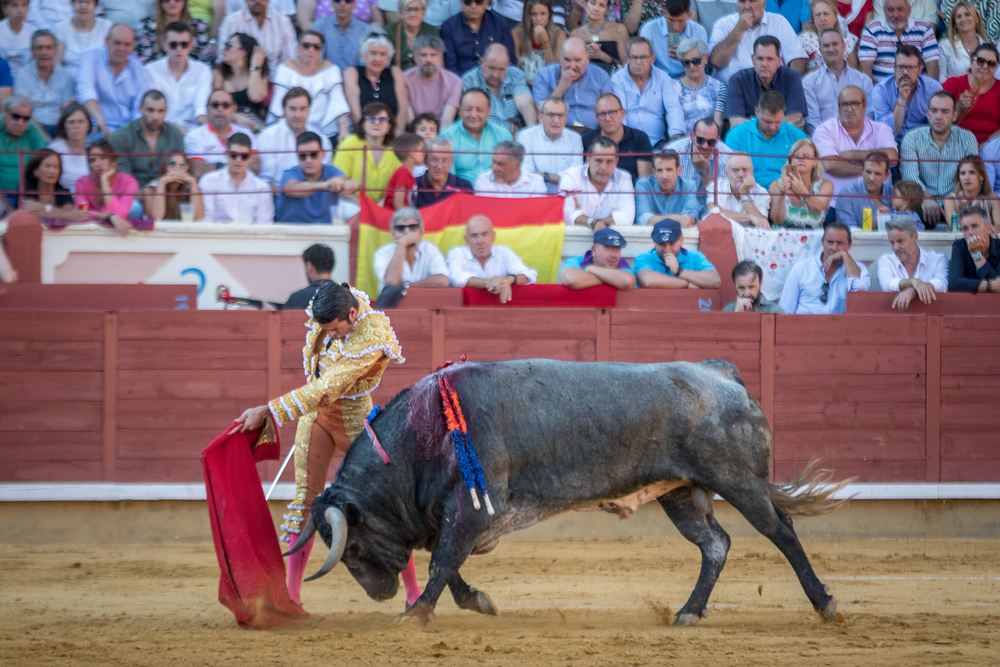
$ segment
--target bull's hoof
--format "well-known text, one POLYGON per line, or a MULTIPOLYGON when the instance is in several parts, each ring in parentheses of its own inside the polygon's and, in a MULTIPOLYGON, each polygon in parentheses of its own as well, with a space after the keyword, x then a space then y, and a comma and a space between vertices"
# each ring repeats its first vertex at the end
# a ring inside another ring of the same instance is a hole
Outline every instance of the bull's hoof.
POLYGON ((497 616, 498 612, 490 597, 484 592, 472 589, 473 594, 468 599, 458 606, 463 609, 486 615, 497 616))
POLYGON ((837 611, 837 603, 835 598, 832 596, 826 606, 821 610, 819 612, 824 621, 831 622, 836 621, 837 611))
POLYGON ((676 625, 681 626, 691 626, 697 624, 701 618, 701 616, 697 614, 685 613, 678 613, 675 618, 676 625))
POLYGON ((433 609, 428 605, 420 605, 418 601, 417 605, 410 607, 402 614, 397 617, 395 622, 397 623, 409 625, 416 628, 422 628, 435 619, 435 615, 433 609))

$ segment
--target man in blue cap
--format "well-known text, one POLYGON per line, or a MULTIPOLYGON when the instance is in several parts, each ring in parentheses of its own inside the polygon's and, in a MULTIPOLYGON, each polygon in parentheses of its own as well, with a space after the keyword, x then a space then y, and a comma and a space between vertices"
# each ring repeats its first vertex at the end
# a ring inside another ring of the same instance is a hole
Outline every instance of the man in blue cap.
POLYGON ((581 257, 570 257, 560 266, 559 283, 571 289, 582 289, 607 284, 619 290, 628 290, 635 286, 636 279, 625 260, 621 258, 622 249, 626 247, 627 243, 623 236, 613 229, 606 227, 595 232, 591 250, 581 257))
POLYGON ((717 289, 721 286, 721 279, 715 268, 700 251, 683 249, 683 235, 680 223, 676 220, 666 219, 655 224, 651 235, 655 248, 636 257, 634 264, 634 271, 640 287, 676 289, 692 288, 717 289))

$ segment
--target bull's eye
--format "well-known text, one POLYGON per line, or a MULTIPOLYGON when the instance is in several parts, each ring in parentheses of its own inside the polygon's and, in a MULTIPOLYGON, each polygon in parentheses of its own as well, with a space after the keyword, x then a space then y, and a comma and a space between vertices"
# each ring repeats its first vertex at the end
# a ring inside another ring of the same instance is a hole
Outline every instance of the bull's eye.
POLYGON ((360 557, 361 553, 361 549, 359 545, 354 543, 348 545, 346 550, 348 555, 352 558, 356 559, 360 557))

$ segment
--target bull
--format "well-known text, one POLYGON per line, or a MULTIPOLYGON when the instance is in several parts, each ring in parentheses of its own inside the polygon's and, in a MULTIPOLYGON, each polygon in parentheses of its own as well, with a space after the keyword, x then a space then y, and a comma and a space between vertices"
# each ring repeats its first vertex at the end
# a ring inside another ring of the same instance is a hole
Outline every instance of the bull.
POLYGON ((469 556, 491 552, 502 536, 564 512, 600 508, 626 515, 655 498, 683 536, 701 549, 702 567, 693 593, 674 618, 678 625, 692 625, 706 615, 706 604, 727 558, 731 540, 713 516, 713 493, 726 500, 787 557, 814 609, 827 621, 836 618, 836 601, 817 577, 793 529, 790 515, 807 516, 831 511, 841 503, 831 495, 845 483, 829 487, 818 474, 807 480, 809 468, 792 483, 780 486, 769 483, 772 431, 760 406, 747 391, 734 364, 717 360, 655 364, 581 363, 530 359, 500 362, 455 364, 400 392, 370 424, 392 462, 388 466, 374 453, 369 435, 362 432, 349 448, 333 483, 314 502, 297 551, 317 532, 331 548, 327 561, 308 581, 325 575, 340 561, 373 600, 386 601, 397 594, 398 578, 414 548, 432 551, 428 584, 418 601, 397 619, 422 625, 434 617, 434 608, 446 585, 459 608, 494 615, 498 612, 489 596, 465 583, 459 570, 469 556), (442 408, 436 374, 445 376, 457 393, 487 479, 496 514, 475 510, 464 486, 442 408))

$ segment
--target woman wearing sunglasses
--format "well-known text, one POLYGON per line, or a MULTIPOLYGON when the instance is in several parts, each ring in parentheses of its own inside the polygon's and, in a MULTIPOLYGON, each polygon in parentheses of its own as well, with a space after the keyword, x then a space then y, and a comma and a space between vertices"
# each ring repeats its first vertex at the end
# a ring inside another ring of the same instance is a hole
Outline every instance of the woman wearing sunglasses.
POLYGON ((81 210, 89 211, 91 220, 113 227, 120 236, 127 236, 132 227, 126 220, 138 190, 138 183, 131 175, 118 172, 116 157, 110 144, 102 139, 91 144, 87 149, 87 159, 91 174, 80 178, 76 184, 75 197, 76 207, 81 210))
POLYGON ((158 0, 154 15, 143 17, 140 29, 136 35, 135 56, 143 63, 155 61, 167 56, 162 47, 162 40, 166 26, 174 22, 181 22, 193 26, 193 44, 189 57, 212 66, 216 54, 215 45, 210 43, 211 33, 209 25, 203 20, 191 17, 187 0, 158 0))
POLYGON ((1000 61, 1000 52, 993 44, 985 43, 978 46, 970 57, 970 68, 968 74, 950 78, 942 84, 942 88, 956 97, 957 101, 957 125, 975 134, 977 142, 981 145, 1000 133, 1000 87, 994 77, 1000 61))
POLYGON ((169 155, 161 164, 157 179, 143 189, 142 198, 146 212, 154 221, 169 220, 181 220, 181 204, 190 205, 194 208, 192 221, 201 221, 204 216, 204 208, 202 194, 197 182, 189 172, 189 165, 186 157, 182 152, 169 155))
POLYGON ((383 33, 370 33, 361 44, 360 54, 363 64, 344 71, 344 87, 353 123, 357 127, 363 116, 362 109, 371 102, 382 102, 392 113, 396 123, 394 127, 395 133, 403 133, 409 114, 407 100, 407 93, 401 69, 395 65, 390 66, 395 50, 392 44, 383 33))
POLYGON ((393 173, 402 165, 391 149, 395 136, 395 116, 384 102, 371 102, 362 109, 363 119, 357 126, 356 134, 349 136, 338 145, 333 165, 343 172, 347 178, 361 183, 361 189, 367 192, 373 200, 379 201, 383 199, 389 181, 393 173))
POLYGON ((348 118, 350 110, 344 94, 345 88, 339 68, 321 57, 326 43, 324 36, 315 30, 307 30, 300 35, 298 46, 298 54, 296 60, 287 60, 278 67, 274 77, 270 113, 278 119, 284 116, 283 98, 292 88, 301 87, 310 93, 311 101, 307 124, 318 129, 326 136, 347 137, 350 131, 348 118))
POLYGON ((235 120, 237 124, 258 131, 264 127, 268 110, 264 102, 271 91, 270 75, 267 54, 254 38, 243 33, 233 33, 223 46, 223 56, 221 62, 215 67, 213 75, 213 90, 223 89, 231 94, 238 110, 235 120))
POLYGON ((705 70, 708 60, 708 47, 701 38, 688 38, 681 41, 677 47, 678 59, 684 68, 684 74, 679 80, 680 102, 685 118, 684 132, 691 132, 696 121, 712 116, 720 127, 722 126, 727 94, 727 85, 714 78, 707 77, 705 70))

